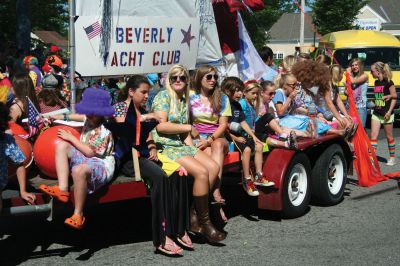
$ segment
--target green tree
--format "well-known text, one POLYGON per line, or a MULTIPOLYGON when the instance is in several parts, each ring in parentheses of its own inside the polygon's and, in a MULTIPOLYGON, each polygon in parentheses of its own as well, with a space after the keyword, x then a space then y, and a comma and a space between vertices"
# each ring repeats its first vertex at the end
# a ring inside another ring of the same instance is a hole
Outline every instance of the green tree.
MULTIPOLYGON (((243 12, 242 13, 243 20, 250 37, 256 49, 259 49, 265 45, 269 37, 266 33, 272 26, 276 23, 283 13, 294 12, 299 12, 299 8, 295 2, 291 0, 264 0, 265 5, 265 9, 255 13, 243 12)), ((309 6, 311 1, 310 0, 306 0, 306 5, 309 6)), ((300 0, 296 1, 300 4, 300 0)))
MULTIPOLYGON (((23 10, 30 13, 30 22, 32 31, 39 30, 43 30, 56 31, 62 35, 67 36, 68 30, 68 2, 64 0, 35 0, 30 2, 30 10, 23 10)), ((2 37, 8 46, 14 46, 16 42, 16 35, 18 34, 17 27, 17 16, 26 16, 17 12, 17 3, 22 4, 16 0, 1 0, 0 5, 0 21, 2 37)), ((25 24, 29 18, 24 18, 25 24)), ((18 27, 24 27, 20 23, 18 27)))
POLYGON ((345 30, 354 29, 358 27, 353 24, 360 9, 366 5, 369 1, 361 0, 337 0, 333 1, 329 0, 315 0, 311 7, 313 12, 312 18, 317 29, 319 33, 323 35, 331 32, 345 30))

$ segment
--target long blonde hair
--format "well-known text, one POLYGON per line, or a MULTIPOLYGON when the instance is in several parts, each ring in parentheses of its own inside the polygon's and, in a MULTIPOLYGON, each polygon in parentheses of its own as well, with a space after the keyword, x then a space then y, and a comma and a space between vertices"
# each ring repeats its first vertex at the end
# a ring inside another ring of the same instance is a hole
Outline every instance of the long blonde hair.
MULTIPOLYGON (((213 67, 208 65, 205 65, 198 68, 196 73, 195 78, 194 84, 196 93, 198 94, 201 92, 202 84, 202 80, 204 76, 213 71, 217 74, 217 70, 213 67)), ((210 104, 212 109, 215 114, 219 114, 221 110, 222 106, 221 100, 222 98, 222 92, 217 82, 213 90, 209 100, 210 100, 210 104)))
POLYGON ((342 78, 340 75, 341 72, 343 75, 343 70, 341 66, 337 64, 334 64, 329 67, 330 71, 332 84, 336 85, 336 84, 340 82, 342 78))
POLYGON ((375 66, 376 70, 380 73, 382 73, 384 79, 389 80, 393 79, 392 78, 392 74, 391 69, 389 65, 380 61, 376 62, 371 66, 375 66))
MULTIPOLYGON (((358 73, 357 72, 355 76, 360 76, 364 74, 364 64, 362 60, 358 58, 353 58, 349 63, 349 67, 351 67, 351 66, 354 62, 358 63, 359 72, 358 73)), ((353 75, 354 76, 354 73, 352 73, 353 75)))
POLYGON ((171 77, 175 75, 182 74, 187 77, 186 78, 186 82, 184 95, 186 104, 185 102, 187 112, 186 115, 187 120, 189 120, 189 95, 190 91, 189 82, 190 84, 189 74, 187 70, 184 66, 180 65, 175 65, 170 68, 170 69, 167 75, 167 77, 165 81, 165 87, 167 92, 170 97, 171 101, 170 102, 170 109, 169 114, 171 114, 175 115, 178 111, 176 107, 177 107, 178 99, 177 93, 175 91, 172 87, 171 82, 171 77))

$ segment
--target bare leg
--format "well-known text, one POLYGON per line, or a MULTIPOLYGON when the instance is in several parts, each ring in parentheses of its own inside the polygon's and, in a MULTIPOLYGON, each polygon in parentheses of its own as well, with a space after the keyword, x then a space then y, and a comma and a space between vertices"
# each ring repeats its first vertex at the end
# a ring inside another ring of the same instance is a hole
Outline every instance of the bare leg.
POLYGON ((383 126, 386 137, 388 140, 392 140, 393 138, 393 123, 389 124, 384 124, 383 126))
POLYGON ((286 147, 285 142, 269 137, 268 137, 266 141, 268 145, 275 147, 286 147))
POLYGON ((61 141, 56 144, 55 151, 55 162, 58 181, 60 190, 64 191, 68 191, 69 166, 68 160, 71 156, 71 149, 72 145, 68 142, 64 141, 61 141))
POLYGON ((371 139, 372 139, 376 140, 378 138, 379 132, 381 125, 382 124, 378 121, 371 119, 371 139))
POLYGON ((274 119, 270 121, 268 125, 276 134, 281 135, 285 132, 284 131, 280 126, 278 122, 274 119))
POLYGON ((189 156, 185 156, 175 160, 184 167, 188 172, 188 173, 194 177, 193 194, 193 196, 203 196, 208 195, 210 189, 209 180, 209 173, 207 169, 200 163, 194 158, 189 156))
POLYGON ((250 147, 246 147, 243 152, 241 157, 242 161, 243 174, 245 178, 251 177, 250 176, 250 163, 251 151, 250 147))
POLYGON ((74 195, 75 205, 74 214, 76 214, 82 217, 83 215, 83 210, 85 202, 87 195, 87 184, 88 180, 91 176, 91 172, 90 167, 86 164, 82 164, 73 167, 71 173, 73 179, 74 185, 74 195))
POLYGON ((214 141, 213 141, 211 145, 211 149, 212 153, 211 154, 211 158, 217 163, 219 167, 218 178, 213 194, 214 198, 217 202, 222 200, 222 196, 220 192, 220 186, 223 168, 224 159, 226 154, 227 154, 229 148, 229 144, 228 143, 225 139, 219 138, 214 141))
POLYGON ((263 145, 257 143, 255 146, 255 152, 254 161, 257 174, 258 173, 262 172, 263 156, 263 152, 262 154, 263 149, 263 145))

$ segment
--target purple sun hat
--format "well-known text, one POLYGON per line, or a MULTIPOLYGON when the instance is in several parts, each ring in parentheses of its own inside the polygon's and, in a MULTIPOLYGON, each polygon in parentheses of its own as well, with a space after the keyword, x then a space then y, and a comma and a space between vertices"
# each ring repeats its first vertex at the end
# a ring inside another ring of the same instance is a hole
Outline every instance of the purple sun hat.
POLYGON ((115 112, 114 107, 110 105, 111 99, 109 93, 104 90, 92 87, 88 87, 84 92, 82 96, 82 100, 76 105, 76 112, 82 114, 88 115, 105 116, 112 116, 115 112))

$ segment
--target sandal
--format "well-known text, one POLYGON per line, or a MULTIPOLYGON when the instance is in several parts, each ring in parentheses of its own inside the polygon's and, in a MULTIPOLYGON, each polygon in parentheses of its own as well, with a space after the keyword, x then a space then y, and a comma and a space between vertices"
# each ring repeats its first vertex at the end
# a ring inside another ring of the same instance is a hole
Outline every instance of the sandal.
POLYGON ((180 255, 178 254, 182 253, 183 249, 178 246, 177 245, 176 243, 172 241, 172 243, 165 243, 165 245, 164 246, 160 245, 156 250, 166 255, 180 255))
POLYGON ((192 242, 187 232, 185 232, 184 236, 180 237, 177 238, 177 241, 184 247, 190 250, 194 250, 194 247, 192 242))
POLYGON ((69 201, 70 193, 66 191, 61 191, 59 187, 57 186, 47 186, 44 184, 43 184, 39 186, 39 189, 46 194, 51 196, 61 202, 66 203, 69 201))
POLYGON ((79 230, 83 228, 85 221, 85 217, 77 214, 73 214, 70 218, 67 218, 64 222, 66 225, 74 229, 78 229, 79 230))
POLYGON ((296 131, 290 131, 289 138, 288 136, 289 147, 290 149, 294 149, 296 150, 298 149, 297 136, 295 132, 296 131))

